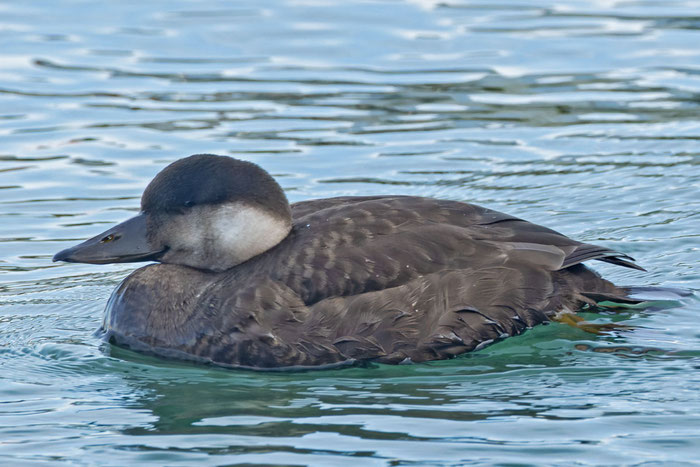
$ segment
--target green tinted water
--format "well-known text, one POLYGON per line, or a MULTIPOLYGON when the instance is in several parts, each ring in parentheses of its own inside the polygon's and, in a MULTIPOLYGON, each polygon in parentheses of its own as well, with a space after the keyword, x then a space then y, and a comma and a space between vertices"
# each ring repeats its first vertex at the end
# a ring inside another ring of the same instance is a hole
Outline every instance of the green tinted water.
POLYGON ((558 323, 541 327, 453 361, 399 367, 377 366, 327 371, 272 374, 228 370, 162 361, 105 345, 93 335, 110 292, 133 267, 51 264, 52 254, 133 214, 146 183, 168 162, 196 152, 229 154, 255 161, 275 174, 292 201, 346 194, 416 194, 475 202, 552 227, 576 238, 611 247, 636 257, 648 274, 596 263, 597 270, 619 284, 659 285, 698 290, 700 90, 700 3, 695 1, 561 2, 507 0, 499 3, 417 1, 355 2, 0 2, 0 454, 3 464, 57 463, 98 465, 275 463, 328 465, 449 464, 591 464, 692 463, 700 460, 700 303, 690 296, 677 306, 584 316, 596 322, 622 321, 634 329, 597 337, 558 323))

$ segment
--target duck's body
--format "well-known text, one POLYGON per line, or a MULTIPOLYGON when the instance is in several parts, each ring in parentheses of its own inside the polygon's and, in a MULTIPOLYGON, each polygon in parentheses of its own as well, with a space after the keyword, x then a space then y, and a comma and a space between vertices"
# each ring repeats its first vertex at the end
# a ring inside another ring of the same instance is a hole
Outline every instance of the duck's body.
MULTIPOLYGON (((147 188, 142 205, 147 222, 148 248, 120 256, 129 260, 148 258, 188 258, 175 264, 155 264, 137 270, 125 279, 110 299, 103 327, 107 337, 117 343, 167 356, 195 359, 225 365, 264 368, 329 365, 362 359, 389 363, 414 362, 450 358, 549 320, 558 312, 576 309, 603 299, 626 300, 624 292, 582 265, 582 261, 596 259, 639 269, 626 255, 593 245, 578 242, 551 230, 499 212, 464 203, 416 197, 348 197, 307 201, 292 205, 289 219, 282 204, 246 226, 264 226, 265 233, 246 250, 257 251, 262 243, 273 245, 230 266, 225 258, 210 255, 198 256, 158 239, 155 230, 173 232, 171 216, 182 226, 182 195, 163 196, 159 202, 145 199, 155 188, 192 158, 215 158, 201 155, 179 161, 163 171, 147 188), (220 268, 202 268, 201 260, 218 264, 220 268)), ((95 239, 103 241, 118 231, 116 227, 81 246, 59 253, 56 258, 70 261, 113 262, 114 258, 81 257, 76 248, 95 248, 95 239)), ((210 195, 192 204, 209 208, 222 204, 222 197, 210 195)), ((209 232, 184 237, 216 245, 215 236, 209 232)), ((229 200, 252 208, 266 200, 254 201, 238 195, 229 200)))

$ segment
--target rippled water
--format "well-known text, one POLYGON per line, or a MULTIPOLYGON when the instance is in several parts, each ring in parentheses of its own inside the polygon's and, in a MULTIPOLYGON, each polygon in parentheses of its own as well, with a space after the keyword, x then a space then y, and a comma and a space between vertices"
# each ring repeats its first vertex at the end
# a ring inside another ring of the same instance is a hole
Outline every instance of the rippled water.
POLYGON ((380 366, 299 373, 265 374, 168 362, 109 347, 93 336, 110 292, 134 266, 95 266, 51 263, 51 254, 132 215, 146 182, 168 162, 191 153, 208 152, 234 155, 260 163, 278 178, 292 201, 336 195, 406 193, 471 201, 539 222, 580 239, 615 248, 637 258, 648 274, 596 263, 595 268, 618 283, 700 289, 699 245, 700 209, 700 1, 380 1, 96 2, 66 1, 0 2, 0 422, 0 458, 3 464, 42 462, 101 465, 266 463, 336 465, 543 463, 551 464, 690 463, 700 460, 700 304, 694 296, 674 305, 615 314, 585 314, 595 322, 622 321, 633 329, 599 337, 561 324, 546 325, 453 361, 398 367, 380 366))

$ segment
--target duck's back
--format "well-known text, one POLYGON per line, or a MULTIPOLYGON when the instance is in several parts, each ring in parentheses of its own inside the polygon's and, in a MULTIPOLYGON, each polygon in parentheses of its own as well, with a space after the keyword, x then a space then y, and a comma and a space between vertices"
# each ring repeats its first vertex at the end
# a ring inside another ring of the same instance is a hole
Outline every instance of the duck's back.
POLYGON ((292 205, 293 227, 288 237, 272 249, 224 273, 203 273, 182 266, 162 265, 145 267, 126 279, 111 301, 104 326, 117 337, 127 336, 154 348, 168 347, 185 354, 224 364, 263 367, 329 364, 357 358, 394 363, 447 358, 482 346, 498 338, 518 334, 563 309, 574 309, 601 298, 623 298, 624 292, 578 263, 593 258, 635 268, 629 257, 605 248, 577 242, 552 230, 472 204, 416 197, 346 197, 301 202, 292 205), (186 292, 179 281, 191 286, 186 292))

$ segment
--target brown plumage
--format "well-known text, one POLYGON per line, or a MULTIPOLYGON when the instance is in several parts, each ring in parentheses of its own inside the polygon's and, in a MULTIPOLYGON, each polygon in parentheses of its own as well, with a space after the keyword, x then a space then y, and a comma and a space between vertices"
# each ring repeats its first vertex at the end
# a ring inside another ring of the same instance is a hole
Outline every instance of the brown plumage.
POLYGON ((110 299, 103 326, 107 337, 114 342, 165 356, 194 359, 223 365, 264 368, 320 366, 362 359, 388 363, 414 362, 450 358, 508 336, 516 335, 564 310, 577 310, 584 304, 602 300, 630 301, 620 289, 579 263, 594 259, 639 269, 628 256, 598 246, 577 242, 550 229, 501 213, 470 204, 417 197, 390 196, 386 197, 347 197, 307 201, 293 204, 291 233, 275 247, 228 270, 216 273, 173 264, 157 264, 138 269, 125 279, 110 299))

